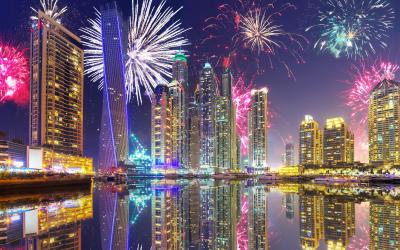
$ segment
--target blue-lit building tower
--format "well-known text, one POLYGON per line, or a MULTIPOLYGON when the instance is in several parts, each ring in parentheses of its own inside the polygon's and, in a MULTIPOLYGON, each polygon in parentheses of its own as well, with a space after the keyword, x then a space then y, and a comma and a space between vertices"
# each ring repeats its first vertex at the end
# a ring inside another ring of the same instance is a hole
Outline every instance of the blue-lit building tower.
POLYGON ((104 73, 103 101, 100 138, 99 167, 101 171, 107 171, 114 167, 116 167, 127 160, 128 156, 128 128, 127 105, 125 85, 125 75, 124 46, 126 39, 124 30, 124 22, 115 2, 101 8, 101 18, 103 41, 104 73))
POLYGON ((200 171, 203 173, 213 174, 215 171, 215 167, 216 163, 215 158, 215 104, 217 96, 217 86, 216 77, 213 69, 209 63, 205 63, 200 75, 200 101, 199 105, 200 125, 200 171))

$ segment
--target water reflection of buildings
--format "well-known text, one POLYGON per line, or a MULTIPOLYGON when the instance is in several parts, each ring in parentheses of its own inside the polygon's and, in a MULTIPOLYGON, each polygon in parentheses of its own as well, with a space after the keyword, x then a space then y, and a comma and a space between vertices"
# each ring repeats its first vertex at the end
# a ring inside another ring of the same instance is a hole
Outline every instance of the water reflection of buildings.
POLYGON ((268 190, 263 186, 257 186, 249 188, 249 202, 248 225, 248 249, 269 249, 268 236, 268 201, 267 196, 268 190))
POLYGON ((101 249, 126 249, 128 245, 129 221, 129 194, 127 190, 124 186, 117 187, 109 186, 99 186, 95 193, 98 198, 98 216, 100 224, 101 245, 101 249))
POLYGON ((299 204, 300 226, 300 241, 302 249, 317 249, 319 246, 319 242, 323 237, 324 233, 323 232, 324 228, 323 223, 323 197, 314 195, 304 195, 299 197, 299 204))
POLYGON ((51 202, 45 203, 38 202, 10 207, 0 211, 0 249, 81 249, 82 241, 81 231, 82 221, 89 219, 93 217, 92 200, 92 195, 83 195, 83 196, 51 202))
POLYGON ((382 200, 380 201, 372 201, 370 204, 370 242, 369 249, 374 250, 385 250, 400 249, 400 201, 386 201, 382 200))

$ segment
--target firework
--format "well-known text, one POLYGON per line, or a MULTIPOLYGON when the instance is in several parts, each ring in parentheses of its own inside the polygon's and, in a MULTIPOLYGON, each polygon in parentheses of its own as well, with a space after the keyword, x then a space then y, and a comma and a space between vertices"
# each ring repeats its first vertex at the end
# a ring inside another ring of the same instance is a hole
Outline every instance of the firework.
POLYGON ((184 33, 188 30, 181 27, 180 19, 174 20, 175 16, 182 8, 175 10, 169 7, 164 8, 166 1, 164 0, 156 7, 152 5, 152 0, 146 0, 140 1, 132 0, 132 16, 130 20, 130 25, 128 49, 128 56, 126 78, 126 84, 129 101, 134 94, 138 102, 141 103, 141 86, 145 88, 146 93, 151 96, 155 87, 160 84, 168 85, 168 78, 172 77, 171 72, 173 60, 173 56, 180 52, 182 47, 189 45, 189 41, 183 37, 184 33))
MULTIPOLYGON (((61 18, 63 14, 67 11, 67 7, 66 6, 61 8, 56 4, 58 4, 58 0, 40 0, 41 8, 42 6, 42 11, 47 15, 55 20, 59 23, 61 22, 61 18)), ((38 14, 39 10, 34 9, 36 8, 31 7, 32 10, 37 14, 38 14)), ((33 20, 37 20, 39 18, 36 16, 31 16, 32 21, 33 20)))
POLYGON ((28 95, 29 93, 28 87, 29 75, 28 61, 25 56, 23 52, 11 46, 4 45, 0 43, 0 104, 8 101, 12 101, 18 104, 22 105, 27 103, 29 99, 28 95))
POLYGON ((248 196, 247 194, 243 194, 241 198, 241 204, 242 202, 241 211, 241 216, 239 221, 237 225, 237 249, 240 250, 247 250, 248 248, 248 215, 249 209, 248 196))
POLYGON ((84 66, 85 64, 85 74, 87 74, 93 83, 99 82, 99 89, 102 89, 104 82, 104 67, 103 52, 102 35, 101 18, 101 14, 95 7, 95 14, 97 16, 93 19, 88 19, 89 27, 84 27, 79 30, 84 34, 80 37, 82 38, 82 43, 85 48, 84 52, 85 56, 84 66))
POLYGON ((385 41, 388 37, 388 31, 393 28, 395 15, 394 10, 387 1, 383 0, 328 0, 325 5, 325 8, 320 11, 318 23, 306 29, 306 31, 313 29, 318 29, 320 33, 319 37, 315 43, 314 47, 322 51, 328 51, 336 57, 345 56, 349 58, 362 58, 371 54, 375 54, 377 47, 388 47, 385 41))
POLYGON ((368 149, 368 139, 367 128, 368 116, 369 96, 372 89, 380 82, 384 79, 394 79, 396 74, 400 68, 396 64, 379 59, 371 66, 366 66, 364 63, 359 66, 353 65, 352 68, 351 80, 345 82, 351 85, 351 88, 345 93, 346 105, 351 109, 352 125, 357 143, 360 147, 356 147, 357 155, 365 160, 368 149))
POLYGON ((216 58, 216 65, 222 62, 224 57, 229 57, 236 71, 258 73, 263 73, 265 68, 274 68, 274 64, 278 63, 283 65, 287 72, 289 77, 294 77, 286 58, 293 58, 297 63, 305 63, 300 53, 303 49, 303 44, 308 42, 304 37, 298 34, 288 32, 280 21, 285 15, 287 11, 297 9, 294 5, 288 3, 278 6, 275 1, 247 0, 238 0, 230 4, 223 4, 218 7, 218 15, 206 19, 204 29, 206 36, 201 42, 202 45, 207 45, 208 50, 212 51, 217 54, 209 55, 205 51, 205 56, 209 58, 216 58))
POLYGON ((235 105, 236 109, 236 120, 237 132, 240 139, 241 145, 241 151, 243 155, 248 155, 248 112, 250 111, 251 95, 251 90, 252 84, 246 84, 243 75, 237 77, 234 84, 232 89, 233 101, 235 105))

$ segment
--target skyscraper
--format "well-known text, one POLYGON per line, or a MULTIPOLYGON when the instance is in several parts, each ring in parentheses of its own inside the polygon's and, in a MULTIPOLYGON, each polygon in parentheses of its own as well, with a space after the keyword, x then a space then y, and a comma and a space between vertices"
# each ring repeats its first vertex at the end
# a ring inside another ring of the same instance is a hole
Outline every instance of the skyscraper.
POLYGON ((334 165, 338 163, 354 163, 354 135, 349 129, 347 125, 342 117, 335 117, 337 118, 327 119, 326 124, 324 130, 324 137, 323 141, 324 149, 323 147, 324 164, 334 165))
POLYGON ((294 145, 291 143, 287 143, 285 146, 285 166, 293 166, 294 164, 294 145))
POLYGON ((323 153, 322 152, 322 132, 319 127, 319 123, 313 119, 313 117, 309 115, 306 115, 304 120, 301 122, 299 130, 299 163, 302 165, 309 165, 309 164, 313 165, 322 164, 323 153))
POLYGON ((238 171, 237 149, 236 126, 236 116, 235 107, 232 100, 232 75, 228 67, 222 75, 222 87, 221 96, 217 97, 215 112, 216 154, 216 164, 218 172, 225 172, 229 170, 236 172, 238 171))
POLYGON ((102 35, 103 43, 104 73, 103 99, 101 127, 100 134, 99 163, 99 169, 105 170, 118 166, 120 162, 126 162, 128 155, 128 125, 127 104, 125 86, 125 73, 124 50, 125 38, 122 36, 127 32, 123 32, 123 23, 120 12, 118 10, 115 2, 100 10, 101 14, 102 35))
POLYGON ((187 59, 185 55, 179 52, 174 58, 174 62, 172 66, 172 76, 173 80, 169 87, 171 102, 171 109, 172 117, 171 124, 172 132, 171 130, 172 148, 172 165, 182 170, 187 168, 188 161, 187 142, 187 131, 186 127, 188 122, 186 119, 187 115, 186 104, 186 91, 188 83, 188 72, 187 59))
POLYGON ((200 164, 201 172, 213 174, 215 171, 215 167, 216 163, 215 158, 215 106, 217 95, 217 86, 216 77, 214 71, 209 63, 205 63, 200 76, 200 111, 199 109, 200 117, 200 164))
POLYGON ((263 173, 267 170, 268 146, 268 98, 267 100, 268 88, 263 88, 259 90, 251 90, 251 105, 248 117, 249 125, 248 127, 249 131, 249 166, 254 169, 254 173, 263 173))
POLYGON ((153 171, 167 171, 167 169, 171 169, 172 158, 171 125, 171 100, 169 94, 169 90, 167 86, 160 85, 156 87, 154 95, 152 97, 152 106, 151 110, 152 114, 151 125, 151 154, 153 161, 153 171))
POLYGON ((369 99, 369 111, 368 115, 369 133, 369 159, 371 163, 398 164, 400 163, 400 140, 398 139, 400 136, 400 105, 399 101, 400 95, 400 83, 388 80, 383 80, 371 91, 369 99))
POLYGON ((38 12, 38 21, 33 22, 31 36, 30 60, 31 64, 30 105, 30 144, 34 146, 45 146, 57 152, 73 155, 82 155, 83 151, 83 90, 84 86, 83 63, 83 53, 80 38, 75 35, 59 23, 54 20, 41 11, 38 12))
POLYGON ((195 98, 198 97, 199 89, 197 88, 195 92, 195 96, 190 100, 188 104, 187 119, 188 138, 187 142, 188 150, 187 148, 188 154, 188 166, 190 170, 195 173, 197 172, 200 166, 200 128, 199 105, 199 98, 195 98))

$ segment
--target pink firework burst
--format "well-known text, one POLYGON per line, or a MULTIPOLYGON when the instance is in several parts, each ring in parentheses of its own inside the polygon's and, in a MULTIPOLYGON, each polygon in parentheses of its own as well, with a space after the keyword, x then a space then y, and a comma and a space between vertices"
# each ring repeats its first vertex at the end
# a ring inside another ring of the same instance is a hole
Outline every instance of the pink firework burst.
POLYGON ((346 104, 351 110, 352 121, 352 125, 355 135, 356 144, 360 145, 362 146, 356 148, 356 155, 359 161, 367 161, 368 143, 367 127, 368 117, 369 96, 371 91, 378 83, 384 79, 394 79, 399 67, 397 64, 379 59, 371 66, 367 66, 366 64, 362 64, 359 66, 353 65, 352 67, 351 80, 345 81, 352 86, 348 91, 345 92, 346 104))
POLYGON ((251 95, 251 91, 252 83, 246 85, 243 74, 242 76, 237 77, 233 86, 232 91, 233 97, 233 101, 236 107, 236 120, 237 132, 241 142, 241 151, 243 155, 248 155, 248 112, 250 111, 251 95))
POLYGON ((28 83, 29 79, 29 74, 28 61, 24 55, 24 53, 18 49, 14 47, 6 45, 0 43, 0 104, 8 101, 12 101, 19 105, 24 105, 28 103, 29 97, 28 83))

